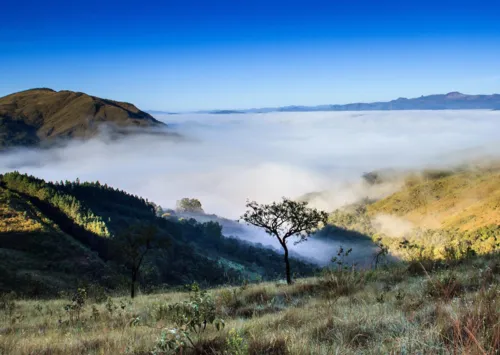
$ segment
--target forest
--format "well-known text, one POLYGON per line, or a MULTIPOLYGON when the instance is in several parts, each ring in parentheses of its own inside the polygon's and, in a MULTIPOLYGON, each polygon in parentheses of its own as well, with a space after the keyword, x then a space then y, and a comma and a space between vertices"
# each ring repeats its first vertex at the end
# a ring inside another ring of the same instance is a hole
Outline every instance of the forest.
MULTIPOLYGON (((53 183, 13 171, 0 177, 1 206, 2 218, 0 244, 1 252, 6 256, 0 263, 0 273, 5 276, 0 281, 0 287, 3 291, 14 290, 22 294, 54 296, 61 290, 73 289, 82 283, 95 283, 99 286, 110 290, 122 288, 127 284, 128 270, 120 255, 119 239, 128 229, 140 226, 153 226, 157 231, 158 238, 168 240, 168 247, 151 250, 144 260, 139 282, 144 291, 184 285, 195 281, 205 286, 228 284, 274 279, 282 273, 282 257, 275 251, 223 235, 221 227, 215 222, 198 223, 195 219, 169 218, 158 215, 158 206, 144 199, 96 182, 64 181, 53 183)), ((295 274, 305 276, 314 274, 316 267, 309 263, 292 259, 295 274)))

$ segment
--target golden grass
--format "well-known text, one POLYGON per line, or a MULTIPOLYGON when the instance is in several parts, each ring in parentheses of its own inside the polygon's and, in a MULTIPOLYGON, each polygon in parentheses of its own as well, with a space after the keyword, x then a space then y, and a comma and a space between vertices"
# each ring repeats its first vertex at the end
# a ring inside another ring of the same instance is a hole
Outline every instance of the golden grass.
MULTIPOLYGON (((246 344, 243 354, 388 354, 392 353, 493 354, 497 343, 500 314, 499 270, 494 257, 477 259, 454 269, 455 279, 449 277, 450 270, 414 278, 404 273, 405 266, 366 272, 364 276, 365 284, 345 296, 335 294, 335 290, 327 288, 322 277, 300 279, 291 286, 271 282, 239 287, 221 288, 208 291, 214 298, 218 313, 226 322, 225 330, 218 332, 210 325, 197 342, 199 354, 231 354, 226 346, 230 329, 236 329, 246 344), (431 291, 434 287, 449 287, 452 281, 460 285, 460 291, 452 294, 431 291)), ((16 300, 14 309, 0 311, 0 354, 151 354, 162 329, 174 327, 166 305, 187 299, 188 294, 180 291, 153 295, 141 295, 133 300, 126 297, 112 297, 112 305, 87 301, 79 321, 70 322, 64 307, 69 301, 62 299, 44 301, 30 300, 16 300)))
POLYGON ((21 199, 18 195, 0 187, 0 232, 26 232, 41 231, 44 227, 41 221, 43 217, 41 213, 26 201, 21 199))
POLYGON ((433 229, 438 228, 452 228, 457 227, 463 231, 473 230, 494 224, 500 224, 500 171, 496 168, 485 170, 469 170, 456 173, 436 179, 425 179, 421 178, 394 194, 367 207, 371 217, 380 213, 396 215, 413 223, 416 227, 433 229))

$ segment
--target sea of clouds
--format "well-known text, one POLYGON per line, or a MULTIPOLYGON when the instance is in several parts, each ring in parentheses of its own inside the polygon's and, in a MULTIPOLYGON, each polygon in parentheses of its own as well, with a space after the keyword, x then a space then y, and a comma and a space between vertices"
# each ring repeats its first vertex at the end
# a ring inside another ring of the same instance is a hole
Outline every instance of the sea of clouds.
POLYGON ((144 197, 166 208, 174 207, 177 200, 184 197, 192 197, 200 199, 206 212, 236 219, 244 212, 246 199, 262 202, 271 202, 284 196, 294 198, 315 191, 327 191, 313 203, 317 207, 330 210, 368 196, 374 198, 388 194, 398 188, 397 182, 370 188, 361 182, 360 176, 365 172, 380 169, 415 169, 452 166, 465 160, 484 156, 497 157, 500 152, 500 111, 475 110, 471 111, 403 111, 236 114, 221 115, 195 114, 156 115, 156 118, 168 124, 168 131, 180 134, 183 139, 173 139, 168 136, 139 134, 116 140, 109 140, 106 135, 84 142, 73 142, 63 147, 48 149, 21 149, 0 155, 0 172, 18 170, 49 180, 96 180, 144 197))

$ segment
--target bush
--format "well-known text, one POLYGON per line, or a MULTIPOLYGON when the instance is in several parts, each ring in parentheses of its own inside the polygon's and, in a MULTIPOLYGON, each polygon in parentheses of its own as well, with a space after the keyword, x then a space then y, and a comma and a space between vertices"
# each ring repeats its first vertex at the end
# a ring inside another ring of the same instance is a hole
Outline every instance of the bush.
POLYGON ((191 287, 189 300, 184 302, 168 306, 172 319, 178 327, 183 327, 198 334, 199 333, 204 331, 207 325, 213 324, 218 330, 224 326, 224 321, 217 317, 215 303, 210 295, 206 291, 199 288, 198 284, 194 283, 191 287))
POLYGON ((242 336, 240 332, 239 332, 233 328, 229 332, 226 342, 228 352, 232 355, 246 355, 248 352, 248 345, 247 343, 242 336))
POLYGON ((445 301, 449 301, 459 295, 463 291, 463 287, 462 285, 455 275, 451 273, 446 273, 448 274, 441 275, 428 279, 425 284, 424 291, 425 294, 435 299, 441 299, 445 301))

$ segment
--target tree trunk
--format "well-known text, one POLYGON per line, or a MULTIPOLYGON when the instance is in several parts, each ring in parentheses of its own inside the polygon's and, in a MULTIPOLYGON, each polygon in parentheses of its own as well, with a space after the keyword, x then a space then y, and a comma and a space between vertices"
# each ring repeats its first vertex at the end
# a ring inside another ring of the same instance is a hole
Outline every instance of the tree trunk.
POLYGON ((287 284, 290 285, 292 284, 291 276, 289 259, 288 254, 288 249, 285 243, 283 243, 284 253, 284 258, 286 266, 286 274, 287 284))
POLYGON ((131 293, 130 293, 132 300, 135 296, 135 287, 137 275, 138 274, 134 271, 132 271, 131 284, 131 293))

